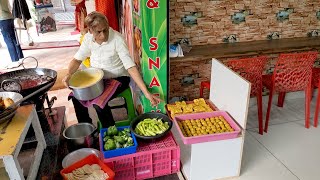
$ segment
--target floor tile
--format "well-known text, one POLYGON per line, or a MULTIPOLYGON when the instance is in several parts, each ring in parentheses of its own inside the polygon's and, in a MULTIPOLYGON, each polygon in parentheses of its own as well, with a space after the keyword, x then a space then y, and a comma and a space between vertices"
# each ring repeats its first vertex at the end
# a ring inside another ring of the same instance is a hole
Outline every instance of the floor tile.
MULTIPOLYGON (((297 120, 299 121, 294 121, 294 123, 295 123, 304 128, 305 128, 305 120, 297 120)), ((310 121, 310 125, 309 129, 312 128, 317 128, 315 127, 314 126, 314 119, 311 119, 310 121)), ((318 128, 319 126, 319 121, 318 123, 318 128)))
POLYGON ((245 136, 244 150, 243 155, 241 173, 241 177, 232 178, 232 180, 298 180, 298 178, 293 174, 280 162, 255 139, 251 134, 247 132, 245 136))
MULTIPOLYGON (((293 108, 295 112, 297 112, 299 118, 301 119, 305 119, 305 100, 304 98, 300 98, 298 99, 286 100, 285 103, 285 105, 289 106, 292 110, 293 108)), ((316 104, 316 96, 314 96, 311 101, 310 108, 310 118, 313 119, 314 117, 315 108, 316 104)))
MULTIPOLYGON (((23 50, 24 57, 31 56, 36 57, 39 61, 39 67, 44 67, 54 69, 56 70, 62 67, 66 67, 65 65, 70 61, 75 53, 79 47, 73 47, 71 48, 55 48, 47 49, 27 50, 23 50)), ((55 32, 50 32, 43 34, 36 35, 36 31, 34 26, 30 31, 34 42, 47 42, 56 41, 75 40, 79 40, 81 35, 70 35, 74 28, 75 27, 64 26, 66 27, 58 27, 58 30, 55 32)), ((11 60, 10 56, 5 43, 1 35, 0 42, 3 46, 0 50, 1 61, 0 64, 0 70, 4 68, 11 60)), ((28 40, 28 37, 24 30, 22 33, 22 44, 28 40)), ((34 63, 25 63, 28 68, 34 67, 34 63)))
MULTIPOLYGON (((281 124, 287 122, 293 121, 300 120, 304 119, 304 111, 302 116, 301 112, 296 110, 296 108, 287 105, 291 103, 291 101, 294 102, 296 101, 290 99, 282 108, 277 106, 277 94, 273 99, 270 116, 269 125, 276 124, 281 124)), ((258 112, 256 104, 256 98, 251 98, 248 113, 247 123, 247 127, 245 128, 249 129, 258 127, 258 112)), ((267 108, 268 100, 265 96, 263 100, 263 105, 262 110, 263 108, 263 122, 265 122, 267 108)), ((302 101, 298 98, 298 102, 302 101)))
POLYGON ((251 129, 249 132, 267 149, 294 174, 301 180, 312 180, 319 179, 320 175, 320 171, 316 168, 311 167, 318 167, 320 160, 320 156, 318 155, 320 151, 320 143, 319 139, 320 133, 320 128, 313 128, 308 129, 304 128, 304 120, 300 121, 292 122, 270 126, 268 132, 262 136, 256 133, 251 133, 251 129))

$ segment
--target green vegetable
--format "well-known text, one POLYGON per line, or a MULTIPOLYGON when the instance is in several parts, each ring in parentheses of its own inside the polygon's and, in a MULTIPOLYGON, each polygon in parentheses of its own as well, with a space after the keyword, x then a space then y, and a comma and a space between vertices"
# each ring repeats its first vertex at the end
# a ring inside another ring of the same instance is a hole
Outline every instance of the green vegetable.
POLYGON ((127 132, 126 132, 125 136, 130 137, 131 137, 131 134, 127 132))
POLYGON ((118 136, 124 136, 131 137, 130 130, 127 128, 126 128, 123 130, 118 132, 118 136))
POLYGON ((106 151, 116 149, 130 147, 130 146, 134 146, 133 138, 131 136, 130 129, 126 128, 119 132, 115 126, 112 126, 108 128, 108 130, 103 134, 104 136, 103 140, 104 142, 104 148, 106 151))
POLYGON ((113 136, 118 134, 118 130, 117 130, 116 126, 110 126, 107 131, 108 136, 113 136))
MULTIPOLYGON (((129 137, 127 136, 121 136, 123 137, 125 141, 127 141, 129 137)), ((130 137, 131 137, 131 136, 130 135, 130 137)))
POLYGON ((140 135, 145 136, 156 136, 157 134, 161 134, 165 132, 169 127, 168 122, 163 123, 161 119, 154 118, 152 119, 148 118, 138 123, 135 129, 135 132, 140 135))
POLYGON ((109 136, 105 136, 103 139, 104 143, 105 142, 112 137, 109 136))
POLYGON ((123 135, 123 131, 118 131, 118 134, 116 135, 121 136, 123 135))
POLYGON ((104 146, 105 150, 111 150, 116 149, 116 142, 115 144, 114 140, 110 139, 108 139, 105 144, 104 146))
POLYGON ((122 148, 122 146, 119 142, 115 142, 116 146, 116 149, 122 148))
POLYGON ((124 128, 124 130, 123 131, 127 133, 130 133, 130 129, 128 128, 124 128))
POLYGON ((124 144, 126 142, 125 138, 124 138, 120 136, 114 136, 114 139, 115 141, 121 143, 119 144, 124 144))
POLYGON ((129 137, 127 141, 127 143, 131 144, 132 143, 133 145, 133 138, 131 137, 129 137))
POLYGON ((123 145, 124 148, 127 147, 133 146, 135 144, 131 143, 127 143, 123 145))

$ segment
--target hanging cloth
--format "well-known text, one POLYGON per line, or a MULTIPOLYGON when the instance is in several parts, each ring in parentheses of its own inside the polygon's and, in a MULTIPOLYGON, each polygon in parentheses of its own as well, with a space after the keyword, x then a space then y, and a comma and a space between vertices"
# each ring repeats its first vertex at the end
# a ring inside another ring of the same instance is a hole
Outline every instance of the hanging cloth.
POLYGON ((113 29, 119 31, 118 20, 117 13, 116 15, 116 10, 115 1, 113 0, 95 0, 96 11, 100 12, 106 16, 109 22, 109 26, 113 29))
POLYGON ((85 4, 85 0, 81 1, 80 3, 76 4, 75 14, 75 18, 76 30, 80 31, 80 32, 86 28, 85 24, 84 23, 85 19, 87 15, 87 12, 85 4))
POLYGON ((23 20, 24 22, 29 20, 30 18, 31 20, 31 17, 27 4, 25 0, 14 0, 13 3, 13 7, 12 11, 14 18, 18 18, 23 20))

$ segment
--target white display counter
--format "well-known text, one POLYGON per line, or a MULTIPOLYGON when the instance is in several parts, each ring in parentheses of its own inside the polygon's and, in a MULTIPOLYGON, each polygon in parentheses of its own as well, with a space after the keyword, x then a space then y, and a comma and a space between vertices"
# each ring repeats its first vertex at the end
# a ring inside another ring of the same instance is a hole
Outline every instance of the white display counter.
POLYGON ((236 73, 214 58, 212 61, 210 96, 209 100, 220 110, 227 111, 238 124, 243 129, 237 138, 215 141, 186 145, 182 142, 181 137, 178 133, 177 127, 173 127, 172 131, 178 144, 179 144, 181 151, 182 174, 189 180, 207 180, 220 179, 239 176, 241 165, 244 140, 244 136, 247 119, 248 107, 250 96, 250 92, 251 84, 236 73))

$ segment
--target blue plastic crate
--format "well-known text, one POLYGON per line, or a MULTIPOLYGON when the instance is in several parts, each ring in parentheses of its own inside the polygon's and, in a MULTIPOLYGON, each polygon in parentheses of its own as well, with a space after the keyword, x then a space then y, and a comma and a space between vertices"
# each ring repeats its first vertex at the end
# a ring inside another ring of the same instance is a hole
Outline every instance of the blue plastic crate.
MULTIPOLYGON (((136 139, 133 133, 131 132, 130 131, 131 137, 132 137, 134 142, 134 146, 123 148, 116 149, 112 150, 105 151, 104 148, 103 136, 104 132, 106 132, 108 128, 104 128, 100 130, 100 139, 99 137, 100 145, 100 150, 105 158, 109 158, 124 155, 129 154, 136 153, 138 144, 136 139)), ((122 131, 123 130, 126 128, 131 128, 128 126, 124 126, 120 127, 117 127, 118 131, 122 131)))

